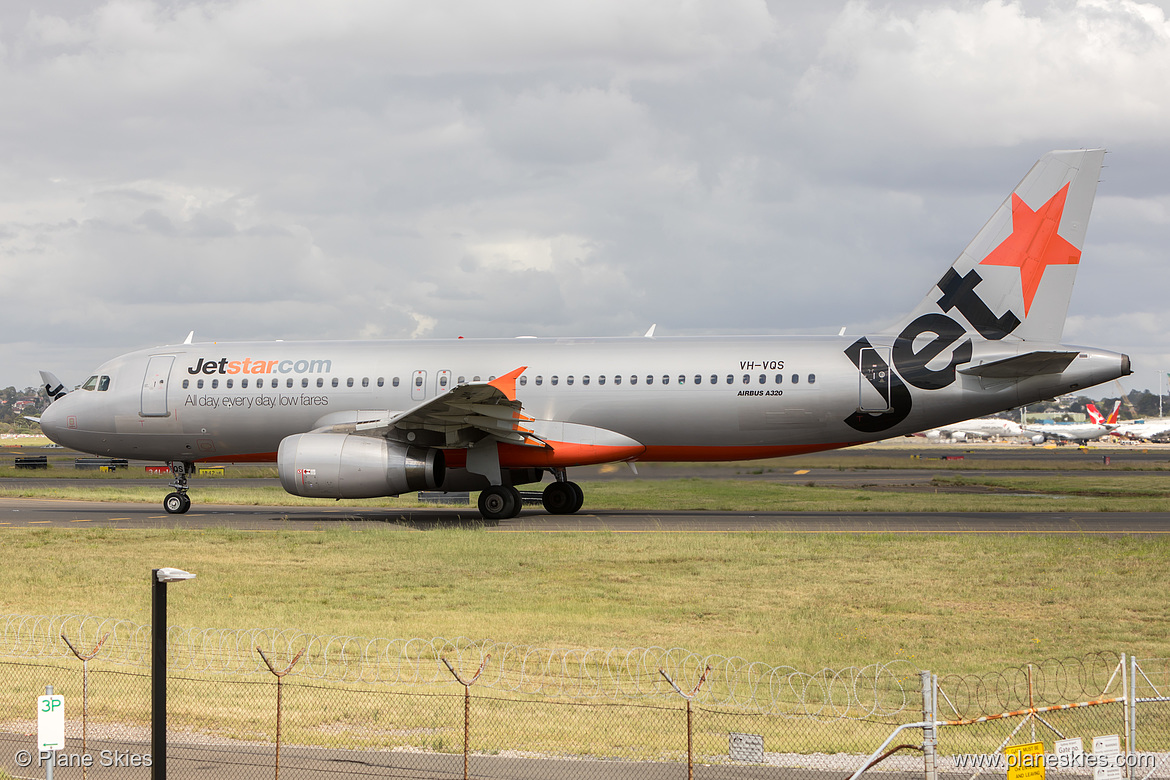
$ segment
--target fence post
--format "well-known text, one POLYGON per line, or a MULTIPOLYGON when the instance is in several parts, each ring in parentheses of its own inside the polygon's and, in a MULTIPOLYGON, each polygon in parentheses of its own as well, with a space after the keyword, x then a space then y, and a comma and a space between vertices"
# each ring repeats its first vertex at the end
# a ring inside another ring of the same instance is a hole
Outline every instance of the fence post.
POLYGON ((937 767, 937 676, 924 669, 921 673, 921 678, 923 705, 923 742, 924 772, 925 780, 938 780, 937 767))
MULTIPOLYGON (((84 655, 77 650, 63 632, 60 636, 77 658, 82 661, 83 667, 83 714, 82 755, 87 754, 88 689, 88 661, 96 656, 109 636, 108 631, 96 645, 91 653, 84 655)), ((87 765, 83 760, 82 765, 82 778, 85 779, 87 775, 87 765)))
POLYGON ((440 658, 458 682, 464 686, 465 690, 464 725, 464 742, 463 747, 464 769, 464 780, 469 780, 469 736, 470 714, 470 687, 478 680, 490 658, 490 654, 486 654, 477 672, 469 681, 465 681, 444 656, 440 658))
POLYGON ((688 780, 693 780, 693 753, 692 708, 691 704, 712 668, 707 665, 695 687, 689 693, 684 693, 679 687, 663 669, 659 668, 660 673, 681 697, 686 700, 687 726, 688 780))
MULTIPOLYGON (((1127 756, 1137 754, 1136 737, 1137 679, 1137 670, 1136 657, 1131 655, 1129 659, 1130 663, 1129 687, 1126 693, 1127 716, 1126 723, 1127 728, 1126 745, 1127 756)), ((1127 762, 1127 771, 1131 780, 1137 775, 1136 767, 1127 762)), ((1124 665, 1124 654, 1122 661, 1124 665)))
POLYGON ((275 771, 275 779, 279 780, 279 767, 281 740, 282 702, 282 679, 289 673, 306 650, 302 649, 282 671, 277 671, 263 652, 261 648, 257 647, 257 651, 271 672, 277 679, 277 717, 276 740, 275 771))

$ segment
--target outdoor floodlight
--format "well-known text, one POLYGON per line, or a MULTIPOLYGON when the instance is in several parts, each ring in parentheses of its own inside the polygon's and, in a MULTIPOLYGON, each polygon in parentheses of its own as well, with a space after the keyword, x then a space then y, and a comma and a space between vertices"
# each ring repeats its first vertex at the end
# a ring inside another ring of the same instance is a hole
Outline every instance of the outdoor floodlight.
POLYGON ((151 732, 151 748, 152 752, 151 775, 152 780, 166 780, 166 704, 167 606, 166 597, 167 583, 193 579, 196 575, 179 569, 167 567, 152 570, 152 629, 151 652, 152 701, 151 732))
POLYGON ((184 580, 194 579, 196 575, 179 569, 167 567, 155 570, 157 581, 162 583, 183 581, 184 580))

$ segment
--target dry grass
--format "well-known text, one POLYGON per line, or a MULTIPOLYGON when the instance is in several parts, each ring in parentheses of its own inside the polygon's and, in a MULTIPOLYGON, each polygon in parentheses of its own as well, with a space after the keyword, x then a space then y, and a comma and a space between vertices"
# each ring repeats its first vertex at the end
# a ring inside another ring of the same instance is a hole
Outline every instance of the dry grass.
POLYGON ((422 532, 380 525, 295 533, 251 534, 233 531, 5 530, 0 537, 0 554, 22 565, 9 567, 0 604, 2 613, 48 614, 89 613, 149 623, 149 569, 167 564, 198 573, 198 580, 170 589, 172 623, 216 627, 288 627, 312 633, 392 637, 465 636, 558 647, 671 646, 812 670, 903 658, 942 674, 975 671, 1047 657, 1113 649, 1152 658, 1170 656, 1164 584, 1170 574, 1170 540, 1082 537, 903 537, 874 535, 696 534, 491 534, 453 529, 422 532))

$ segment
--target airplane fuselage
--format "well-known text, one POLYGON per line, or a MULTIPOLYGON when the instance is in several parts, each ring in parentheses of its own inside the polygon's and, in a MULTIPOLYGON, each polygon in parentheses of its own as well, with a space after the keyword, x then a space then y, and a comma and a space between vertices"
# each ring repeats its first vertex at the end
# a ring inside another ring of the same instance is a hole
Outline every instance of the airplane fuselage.
POLYGON ((567 449, 551 467, 621 460, 658 461, 725 460, 776 456, 841 447, 910 433, 1029 403, 1111 379, 1123 372, 1123 355, 1088 349, 1062 373, 997 383, 951 370, 946 386, 922 390, 902 383, 889 344, 876 337, 866 341, 888 373, 855 363, 857 339, 849 337, 705 337, 677 338, 442 340, 343 342, 249 342, 165 346, 127 354, 101 366, 93 390, 70 393, 52 405, 44 423, 60 444, 95 454, 170 461, 272 461, 282 438, 330 424, 409 409, 464 383, 491 380, 513 368, 526 366, 515 387, 525 415, 539 421, 577 424, 619 434, 627 451, 617 458, 604 442, 567 449))

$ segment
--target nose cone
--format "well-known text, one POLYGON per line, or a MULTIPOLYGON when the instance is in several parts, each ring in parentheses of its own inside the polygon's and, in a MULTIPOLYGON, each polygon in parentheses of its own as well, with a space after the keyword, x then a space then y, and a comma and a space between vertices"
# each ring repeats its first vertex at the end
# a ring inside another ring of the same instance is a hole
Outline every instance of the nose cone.
POLYGON ((53 442, 64 445, 62 438, 66 429, 68 415, 65 409, 67 405, 64 401, 66 397, 62 397, 50 404, 48 408, 44 410, 40 416, 40 424, 43 433, 53 442))

